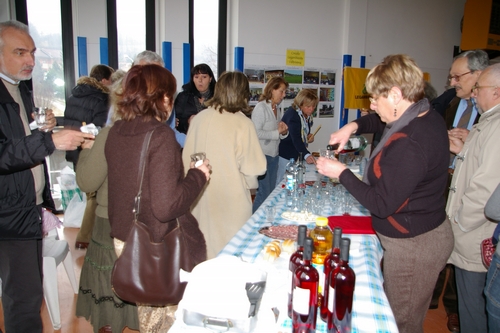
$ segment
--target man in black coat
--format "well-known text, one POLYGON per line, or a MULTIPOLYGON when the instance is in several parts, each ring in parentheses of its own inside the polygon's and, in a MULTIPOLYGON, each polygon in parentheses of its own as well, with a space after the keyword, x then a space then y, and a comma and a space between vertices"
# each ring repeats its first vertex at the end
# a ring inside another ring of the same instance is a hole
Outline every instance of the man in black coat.
POLYGON ((16 21, 0 22, 0 278, 2 282, 2 300, 6 332, 42 332, 42 324, 40 313, 43 296, 42 279, 42 231, 41 222, 42 206, 53 208, 45 160, 55 149, 66 150, 74 150, 84 142, 86 138, 93 139, 93 135, 70 130, 63 130, 56 133, 50 132, 57 123, 51 109, 47 112, 46 125, 40 129, 30 130, 29 124, 32 120, 33 101, 30 91, 23 81, 31 78, 34 65, 35 45, 26 25, 16 21))

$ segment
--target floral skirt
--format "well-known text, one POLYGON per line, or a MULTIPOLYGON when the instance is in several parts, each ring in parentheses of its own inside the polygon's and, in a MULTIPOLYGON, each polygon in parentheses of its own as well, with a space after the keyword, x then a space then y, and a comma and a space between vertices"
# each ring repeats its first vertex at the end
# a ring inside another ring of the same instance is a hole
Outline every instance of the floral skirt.
POLYGON ((103 218, 96 216, 95 224, 92 232, 92 236, 85 256, 80 278, 80 284, 76 308, 76 315, 86 318, 92 324, 94 332, 98 333, 99 328, 107 325, 111 326, 112 332, 121 333, 125 327, 135 330, 139 329, 138 311, 135 305, 124 302, 115 295, 111 288, 111 273, 116 257, 113 240, 110 236, 111 227, 108 219, 103 218))

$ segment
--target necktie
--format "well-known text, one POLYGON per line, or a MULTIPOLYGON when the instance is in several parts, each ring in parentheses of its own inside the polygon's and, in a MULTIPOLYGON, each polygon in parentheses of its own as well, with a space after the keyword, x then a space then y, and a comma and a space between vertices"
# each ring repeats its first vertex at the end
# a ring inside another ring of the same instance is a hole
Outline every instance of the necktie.
MULTIPOLYGON (((465 110, 461 116, 458 122, 456 127, 459 128, 467 128, 472 112, 473 106, 472 102, 469 98, 467 101, 467 106, 465 110)), ((455 155, 451 153, 450 154, 450 167, 451 165, 453 169, 454 167, 454 163, 455 155)))
POLYGON ((458 128, 467 128, 471 115, 473 107, 472 101, 470 100, 471 99, 467 100, 467 106, 460 119, 457 125, 458 128))

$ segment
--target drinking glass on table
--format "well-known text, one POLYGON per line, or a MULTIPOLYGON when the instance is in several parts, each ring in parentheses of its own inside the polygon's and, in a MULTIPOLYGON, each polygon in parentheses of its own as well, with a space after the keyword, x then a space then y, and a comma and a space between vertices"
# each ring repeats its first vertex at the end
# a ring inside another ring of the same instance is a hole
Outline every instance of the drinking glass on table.
POLYGON ((274 206, 270 206, 270 205, 265 207, 265 212, 266 222, 271 223, 275 222, 274 221, 276 210, 274 206))

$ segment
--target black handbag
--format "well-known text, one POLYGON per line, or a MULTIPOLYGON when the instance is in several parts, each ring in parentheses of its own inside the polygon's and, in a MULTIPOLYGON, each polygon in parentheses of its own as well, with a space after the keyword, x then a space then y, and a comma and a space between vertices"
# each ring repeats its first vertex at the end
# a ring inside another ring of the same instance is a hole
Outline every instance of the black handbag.
POLYGON ((153 131, 146 133, 141 153, 139 169, 139 190, 135 199, 134 216, 133 223, 122 252, 115 263, 112 272, 112 289, 119 298, 125 301, 141 305, 162 306, 178 304, 182 297, 186 286, 186 282, 181 283, 179 277, 181 268, 186 271, 191 271, 197 263, 191 256, 178 219, 176 228, 169 232, 160 243, 153 243, 148 226, 138 220, 139 211, 145 162, 151 136, 153 131))

